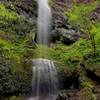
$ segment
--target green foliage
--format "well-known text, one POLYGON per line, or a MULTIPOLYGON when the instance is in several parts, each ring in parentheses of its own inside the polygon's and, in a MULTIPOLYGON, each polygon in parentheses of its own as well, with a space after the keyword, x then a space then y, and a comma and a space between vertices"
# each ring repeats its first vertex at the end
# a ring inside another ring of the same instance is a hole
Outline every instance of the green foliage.
POLYGON ((93 2, 92 3, 88 5, 89 4, 79 4, 79 5, 74 7, 67 12, 67 14, 69 17, 69 21, 73 24, 74 24, 75 27, 79 30, 87 34, 88 38, 90 41, 92 52, 92 53, 96 58, 96 52, 98 48, 96 47, 100 45, 98 44, 100 40, 100 36, 98 36, 100 28, 100 24, 98 22, 91 20, 91 15, 92 13, 96 8, 99 2, 97 1, 95 1, 93 2))
POLYGON ((8 98, 5 98, 5 100, 26 100, 26 97, 18 96, 12 96, 8 98))
POLYGON ((93 10, 95 10, 95 9, 97 6, 98 2, 96 1, 92 3, 88 5, 89 4, 85 5, 87 4, 81 4, 77 6, 74 6, 71 10, 70 8, 66 14, 69 16, 69 21, 73 24, 78 28, 80 28, 80 30, 88 31, 86 30, 91 28, 92 21, 91 23, 90 18, 90 16, 93 10))
MULTIPOLYGON (((28 21, 28 20, 17 14, 16 10, 13 4, 11 3, 5 6, 5 4, 1 3, 0 4, 0 54, 1 60, 0 58, 1 63, 0 68, 1 74, 3 70, 4 67, 5 72, 7 75, 2 74, 2 78, 6 78, 8 80, 7 81, 3 83, 7 83, 6 88, 6 90, 2 89, 0 91, 1 94, 3 90, 4 91, 3 94, 11 92, 11 93, 16 91, 19 90, 22 92, 26 90, 23 89, 26 89, 29 84, 31 77, 29 74, 31 73, 31 60, 34 58, 46 58, 51 60, 58 61, 61 66, 59 66, 60 69, 64 69, 64 70, 68 68, 69 70, 73 71, 75 70, 77 66, 79 66, 81 61, 83 61, 87 56, 87 65, 91 65, 95 66, 100 60, 99 58, 93 58, 93 56, 91 56, 92 49, 90 40, 82 39, 79 40, 75 43, 70 46, 68 46, 61 44, 56 44, 50 48, 45 46, 38 45, 34 48, 33 44, 32 35, 35 31, 33 28, 33 24, 28 21), (19 80, 20 81, 18 85, 17 82, 17 80, 17 79, 21 79, 19 80), (9 74, 9 69, 12 72, 10 73, 9 74), (20 86, 21 88, 23 90, 20 90, 20 86), (17 85, 16 87, 15 84, 17 84, 17 85), (26 34, 29 33, 28 35, 26 34), (9 8, 10 6, 10 10, 9 8), (7 76, 8 74, 8 78, 7 76)), ((91 22, 90 17, 90 13, 96 8, 97 2, 95 2, 88 5, 82 4, 74 7, 67 12, 67 14, 69 17, 70 22, 75 25, 78 29, 82 31, 86 31, 86 33, 88 29, 91 33, 91 34, 95 34, 94 36, 96 43, 97 48, 97 52, 99 55, 100 47, 99 49, 100 43, 100 34, 99 36, 100 28, 100 24, 96 22, 91 22)), ((92 87, 90 83, 86 82, 84 85, 88 91, 88 88, 91 93, 91 91, 92 87)), ((17 98, 18 97, 14 96, 9 99, 11 100, 17 100, 17 98)), ((51 5, 54 6, 54 2, 50 1, 51 5)), ((34 34, 33 39, 35 36, 34 34)), ((6 84, 2 85, 5 86, 5 85, 6 84)), ((18 100, 20 100, 19 97, 18 100)))
POLYGON ((55 6, 55 0, 50 0, 49 2, 52 7, 55 6))
POLYGON ((31 62, 30 58, 31 60, 33 50, 28 49, 30 48, 23 47, 26 45, 20 46, 22 45, 16 45, 9 42, 5 40, 0 39, 0 73, 1 77, 0 84, 3 84, 0 89, 0 95, 4 95, 10 93, 12 94, 13 93, 16 91, 20 91, 20 92, 24 93, 29 90, 28 89, 30 85, 29 86, 31 80, 31 62), (30 74, 28 74, 29 72, 30 74))
POLYGON ((19 17, 17 13, 13 11, 10 11, 7 9, 6 8, 1 2, 0 5, 0 21, 1 25, 3 22, 4 24, 6 20, 7 21, 15 20, 19 17))
POLYGON ((26 37, 26 34, 31 32, 29 31, 33 29, 33 23, 29 22, 26 18, 21 15, 18 14, 16 10, 16 6, 15 8, 12 2, 6 2, 8 1, 0 3, 0 38, 8 39, 9 40, 13 42, 20 42, 22 38, 26 37))
POLYGON ((17 97, 16 96, 12 96, 11 98, 10 96, 10 100, 17 100, 17 97))
POLYGON ((93 92, 94 87, 93 86, 90 82, 86 81, 85 80, 84 85, 83 83, 85 93, 84 93, 87 99, 88 100, 88 99, 97 100, 96 96, 93 92))
MULTIPOLYGON (((14 91, 20 91, 20 93, 25 93, 28 91, 31 81, 31 60, 33 53, 33 48, 34 44, 33 46, 32 44, 30 48, 30 44, 32 40, 32 34, 34 34, 34 31, 31 32, 33 33, 30 33, 31 29, 33 29, 33 27, 31 23, 29 22, 23 17, 17 14, 16 10, 14 6, 11 2, 0 2, 0 73, 1 77, 0 84, 3 84, 2 86, 0 85, 0 95, 2 95, 2 96, 6 94, 6 95, 10 93, 11 94, 16 92, 14 91), (28 35, 25 33, 29 33, 28 35)), ((11 100, 15 100, 15 97, 12 97, 11 100)), ((18 94, 20 94, 19 93, 15 93, 18 94)), ((17 100, 17 97, 16 99, 17 100)), ((18 99, 19 100, 19 97, 18 99)))
POLYGON ((55 52, 55 56, 58 52, 58 56, 56 58, 61 62, 65 64, 68 64, 66 65, 70 68, 75 68, 75 66, 79 64, 79 63, 83 58, 85 55, 91 52, 91 47, 89 43, 87 43, 89 42, 83 39, 80 39, 80 40, 76 42, 76 43, 71 46, 66 47, 65 45, 65 47, 59 46, 59 50, 58 47, 54 47, 55 52))
POLYGON ((65 67, 65 66, 72 69, 75 69, 75 65, 76 67, 84 57, 86 55, 89 53, 91 53, 91 46, 89 42, 90 41, 88 41, 84 39, 80 39, 80 40, 73 44, 74 45, 68 46, 61 44, 54 45, 52 48, 49 48, 44 46, 38 45, 35 50, 34 53, 35 54, 37 54, 33 56, 37 58, 43 58, 52 59, 59 62, 61 65, 65 67))
POLYGON ((94 37, 97 45, 99 45, 100 39, 100 23, 98 22, 94 22, 93 26, 92 24, 92 29, 90 30, 92 34, 96 35, 94 37))
MULTIPOLYGON (((100 60, 99 61, 99 55, 98 57, 98 58, 94 58, 91 54, 92 54, 91 43, 91 41, 85 39, 81 39, 79 40, 72 45, 71 46, 67 46, 62 44, 57 44, 55 45, 51 48, 46 47, 44 46, 38 45, 34 51, 34 58, 45 58, 54 60, 60 62, 58 63, 62 65, 60 67, 65 69, 67 68, 71 70, 75 70, 78 65, 79 67, 81 61, 82 62, 86 57, 87 61, 86 63, 88 64, 91 63, 92 65, 93 66, 97 64, 100 60)), ((99 54, 99 51, 97 53, 99 54)), ((99 49, 99 47, 97 48, 99 49)))
POLYGON ((34 58, 43 58, 52 59, 52 57, 53 49, 51 48, 45 47, 47 46, 37 45, 34 51, 34 58))
POLYGON ((86 68, 93 70, 98 69, 100 65, 100 53, 96 58, 92 56, 89 56, 86 62, 86 66, 85 64, 86 68))

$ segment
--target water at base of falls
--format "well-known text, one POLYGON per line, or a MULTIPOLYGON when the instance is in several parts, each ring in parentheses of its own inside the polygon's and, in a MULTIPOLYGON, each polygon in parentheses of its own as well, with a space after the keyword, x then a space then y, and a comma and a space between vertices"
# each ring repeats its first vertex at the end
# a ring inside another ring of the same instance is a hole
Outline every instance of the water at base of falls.
POLYGON ((29 98, 28 100, 56 100, 57 96, 53 95, 47 98, 45 98, 33 97, 29 98))
POLYGON ((39 58, 41 59, 37 59, 33 61, 33 72, 32 87, 32 93, 33 97, 28 100, 56 100, 56 97, 58 93, 58 77, 56 68, 53 62, 53 61, 45 59, 39 58))

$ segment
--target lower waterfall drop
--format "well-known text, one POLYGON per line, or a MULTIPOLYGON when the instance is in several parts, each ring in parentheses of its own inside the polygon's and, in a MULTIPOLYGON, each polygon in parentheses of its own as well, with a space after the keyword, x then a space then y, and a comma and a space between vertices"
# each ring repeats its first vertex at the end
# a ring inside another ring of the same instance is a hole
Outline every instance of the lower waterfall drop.
POLYGON ((33 62, 33 73, 32 88, 32 92, 34 97, 28 100, 56 100, 56 99, 58 92, 58 85, 59 87, 58 76, 57 71, 53 61, 45 59, 39 58, 40 59, 35 59, 33 62))

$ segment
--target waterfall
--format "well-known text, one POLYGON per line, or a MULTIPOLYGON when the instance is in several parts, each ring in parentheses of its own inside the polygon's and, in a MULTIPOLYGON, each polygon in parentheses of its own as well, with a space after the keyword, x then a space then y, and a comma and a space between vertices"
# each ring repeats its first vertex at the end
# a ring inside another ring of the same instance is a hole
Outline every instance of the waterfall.
MULTIPOLYGON (((28 100, 56 100, 56 99, 58 92, 58 79, 57 70, 55 66, 53 61, 41 58, 33 60, 33 69, 32 86, 32 93, 33 97, 28 100)), ((37 42, 42 45, 48 46, 50 41, 49 42, 49 37, 51 22, 51 11, 50 7, 48 3, 48 0, 38 0, 38 19, 37 24, 38 28, 37 37, 37 42)))
POLYGON ((58 78, 57 71, 53 62, 53 61, 45 59, 40 58, 38 59, 33 60, 33 75, 32 84, 32 88, 33 94, 35 98, 31 99, 34 100, 56 100, 56 98, 58 91, 58 78))
POLYGON ((48 45, 49 43, 49 37, 51 22, 51 11, 50 7, 48 3, 48 0, 38 0, 38 20, 37 24, 38 28, 37 37, 37 41, 39 44, 48 45))

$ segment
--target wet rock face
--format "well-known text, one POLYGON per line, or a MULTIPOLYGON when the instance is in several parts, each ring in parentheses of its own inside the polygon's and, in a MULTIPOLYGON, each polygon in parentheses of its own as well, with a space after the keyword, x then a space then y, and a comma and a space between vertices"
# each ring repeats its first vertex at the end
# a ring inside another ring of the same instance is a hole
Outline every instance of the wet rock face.
POLYGON ((31 21, 33 21, 35 19, 36 21, 37 13, 37 4, 36 0, 18 0, 20 1, 15 1, 14 3, 17 9, 18 13, 29 19, 31 21))
MULTIPOLYGON (((64 7, 60 7, 63 6, 63 2, 62 5, 60 6, 61 5, 55 5, 55 9, 53 9, 53 13, 52 17, 53 15, 52 25, 52 29, 51 38, 52 36, 51 41, 54 42, 60 41, 63 42, 65 44, 69 45, 73 43, 79 39, 80 37, 80 32, 77 31, 74 27, 69 24, 67 15, 64 13, 63 8, 64 7)), ((67 6, 66 7, 67 9, 67 6)))
POLYGON ((92 20, 96 20, 100 21, 100 3, 98 6, 94 11, 91 16, 92 18, 92 20))
POLYGON ((79 3, 88 3, 93 1, 95 0, 75 0, 79 3))
POLYGON ((100 68, 99 67, 93 70, 89 69, 86 69, 87 76, 97 83, 100 84, 100 68))
MULTIPOLYGON (((77 90, 73 89, 75 90, 71 89, 73 90, 67 90, 60 94, 58 96, 56 100, 93 100, 93 98, 92 97, 87 95, 86 92, 86 90, 82 89, 81 90, 75 89, 77 90)), ((99 100, 98 98, 97 100, 99 100)))
MULTIPOLYGON (((17 35, 16 34, 16 39, 15 41, 19 40, 18 41, 23 38, 33 30, 34 30, 34 33, 36 33, 36 25, 37 21, 36 23, 37 13, 37 4, 35 0, 8 0, 4 1, 1 1, 1 3, 4 3, 4 7, 9 11, 11 11, 15 13, 15 14, 19 16, 16 16, 16 19, 12 20, 7 19, 6 21, 4 17, 2 20, 4 20, 5 23, 0 23, 0 26, 1 30, 5 31, 3 32, 12 33, 16 33, 17 35)), ((6 15, 5 17, 7 17, 6 15)))
MULTIPOLYGON (((67 8, 66 1, 66 0, 59 0, 55 1, 56 3, 52 9, 52 25, 51 40, 54 44, 55 43, 59 41, 59 42, 63 42, 65 44, 69 45, 73 43, 79 39, 80 37, 80 32, 76 32, 78 31, 68 23, 68 19, 65 13, 64 14, 64 10, 63 7, 67 8)), ((22 0, 16 1, 18 0, 14 1, 13 0, 10 2, 13 2, 17 10, 18 14, 19 14, 25 17, 26 22, 24 21, 21 22, 20 25, 14 25, 15 27, 14 31, 15 30, 23 36, 25 35, 23 34, 26 34, 30 32, 30 29, 31 31, 33 27, 35 29, 35 33, 38 33, 36 32, 37 26, 37 4, 36 0, 22 0), (22 29, 19 28, 22 27, 22 29)))
POLYGON ((65 96, 59 95, 58 96, 56 100, 69 100, 68 97, 69 96, 65 96))

